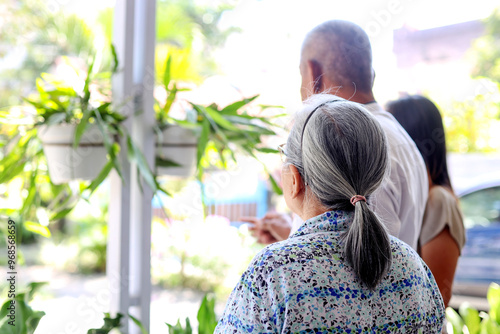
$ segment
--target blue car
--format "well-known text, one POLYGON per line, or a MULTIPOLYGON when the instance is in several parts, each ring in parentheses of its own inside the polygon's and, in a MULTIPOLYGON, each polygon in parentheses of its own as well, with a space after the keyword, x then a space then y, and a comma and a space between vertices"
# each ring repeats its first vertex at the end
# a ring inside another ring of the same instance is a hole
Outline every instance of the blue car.
MULTIPOLYGON (((500 172, 488 175, 479 179, 474 179, 466 186, 456 190, 464 216, 467 239, 457 266, 453 289, 454 295, 468 296, 484 298, 490 282, 500 283, 500 172)), ((488 306, 485 302, 475 306, 482 309, 488 306)))

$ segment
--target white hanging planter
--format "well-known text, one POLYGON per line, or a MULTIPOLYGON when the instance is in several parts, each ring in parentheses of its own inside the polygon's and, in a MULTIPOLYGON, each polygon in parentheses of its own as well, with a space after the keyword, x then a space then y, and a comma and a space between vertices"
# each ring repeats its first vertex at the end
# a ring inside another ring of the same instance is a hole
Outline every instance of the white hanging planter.
POLYGON ((184 177, 194 176, 196 168, 197 143, 198 139, 193 131, 177 125, 172 125, 162 131, 162 135, 157 137, 156 149, 158 157, 169 160, 181 165, 177 167, 157 167, 157 175, 168 175, 184 177))
POLYGON ((103 142, 103 137, 97 126, 89 125, 81 137, 78 148, 73 148, 76 126, 71 124, 59 124, 48 126, 40 126, 38 132, 38 136, 42 142, 44 153, 46 157, 49 171, 50 178, 54 184, 61 184, 75 179, 88 180, 95 179, 107 162, 107 152, 103 142))

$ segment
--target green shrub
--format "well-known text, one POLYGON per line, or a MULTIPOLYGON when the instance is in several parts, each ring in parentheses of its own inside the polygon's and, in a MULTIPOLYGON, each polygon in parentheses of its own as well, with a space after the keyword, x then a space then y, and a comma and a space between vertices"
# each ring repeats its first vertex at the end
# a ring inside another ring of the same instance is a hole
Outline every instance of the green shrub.
POLYGON ((446 310, 446 317, 453 329, 452 334, 500 334, 500 285, 491 282, 487 295, 488 302, 490 308, 488 313, 484 312, 479 312, 467 303, 460 305, 458 314, 454 309, 448 307, 446 310))
POLYGON ((43 311, 37 311, 32 309, 29 304, 37 290, 44 285, 48 283, 44 282, 34 282, 29 284, 25 289, 18 293, 16 293, 14 299, 6 298, 2 301, 2 305, 0 309, 0 333, 5 334, 33 334, 35 331, 41 319, 45 314, 43 311), (14 301, 15 313, 14 318, 9 317, 9 308, 12 300, 14 301))

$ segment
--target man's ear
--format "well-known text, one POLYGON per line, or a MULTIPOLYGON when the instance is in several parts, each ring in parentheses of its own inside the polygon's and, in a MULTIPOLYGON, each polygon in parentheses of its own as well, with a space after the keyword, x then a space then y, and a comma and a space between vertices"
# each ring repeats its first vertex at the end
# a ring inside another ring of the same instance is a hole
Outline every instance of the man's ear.
POLYGON ((322 93, 323 89, 323 72, 322 67, 317 61, 313 60, 308 60, 307 63, 308 69, 311 76, 311 82, 313 82, 313 90, 314 94, 322 93))
POLYGON ((304 189, 304 184, 300 173, 297 168, 293 165, 289 165, 290 170, 291 174, 291 188, 290 186, 291 195, 290 193, 291 198, 295 198, 299 196, 304 189))

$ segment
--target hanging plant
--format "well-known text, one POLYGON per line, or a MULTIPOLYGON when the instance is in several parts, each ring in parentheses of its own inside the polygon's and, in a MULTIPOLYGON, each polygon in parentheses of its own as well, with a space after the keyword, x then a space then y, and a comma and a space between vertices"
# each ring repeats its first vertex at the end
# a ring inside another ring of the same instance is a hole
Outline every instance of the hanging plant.
POLYGON ((20 177, 27 192, 20 214, 22 221, 58 220, 66 216, 81 198, 88 198, 106 178, 113 168, 123 180, 120 152, 123 148, 120 143, 127 145, 127 158, 136 165, 142 178, 154 192, 163 192, 168 194, 160 185, 141 151, 134 142, 125 126, 126 116, 119 112, 120 104, 111 97, 111 78, 118 68, 117 58, 113 47, 111 47, 114 62, 110 70, 97 70, 96 56, 90 63, 84 77, 71 82, 54 75, 44 73, 36 82, 37 91, 25 100, 30 108, 26 106, 11 108, 11 111, 0 115, 2 127, 9 136, 5 154, 0 161, 0 183, 7 183, 20 177), (73 179, 86 182, 70 183, 73 179))
MULTIPOLYGON (((270 120, 274 118, 283 116, 283 114, 271 116, 255 116, 255 114, 261 115, 267 108, 276 108, 276 106, 258 106, 259 111, 249 114, 248 109, 249 105, 257 99, 258 95, 248 98, 244 98, 224 107, 220 107, 215 104, 204 106, 187 101, 190 107, 186 111, 186 119, 177 119, 169 116, 170 110, 179 92, 187 90, 179 88, 177 83, 171 79, 171 57, 167 57, 162 83, 163 87, 167 93, 165 101, 157 101, 157 132, 176 126, 195 133, 198 137, 196 148, 187 153, 195 156, 196 175, 200 180, 207 169, 212 167, 227 168, 229 162, 237 162, 237 153, 242 153, 258 160, 257 153, 279 153, 276 149, 264 147, 264 137, 277 135, 273 128, 278 127, 270 120)), ((269 172, 263 163, 264 168, 268 174, 273 189, 277 194, 282 194, 281 188, 269 172)), ((172 163, 173 157, 160 157, 159 165, 163 162, 167 165, 172 163)))

